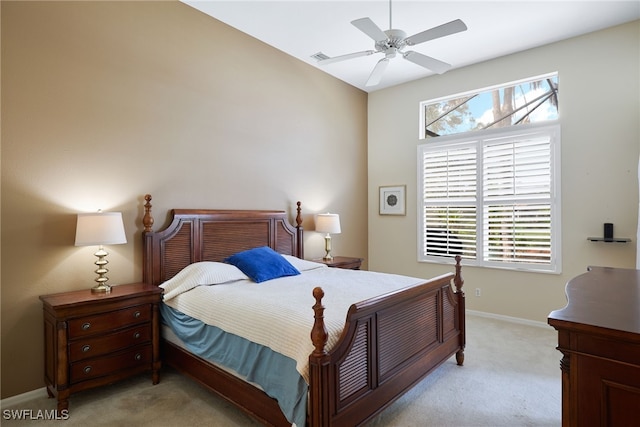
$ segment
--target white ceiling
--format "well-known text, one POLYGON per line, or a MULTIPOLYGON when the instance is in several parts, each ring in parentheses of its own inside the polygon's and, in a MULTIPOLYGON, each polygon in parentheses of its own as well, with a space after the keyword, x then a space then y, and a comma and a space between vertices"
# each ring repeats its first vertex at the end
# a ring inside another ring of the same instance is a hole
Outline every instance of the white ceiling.
MULTIPOLYGON (((455 0, 425 1, 393 0, 392 5, 392 26, 411 35, 458 18, 463 20, 468 27, 467 31, 414 46, 410 49, 448 63, 457 68, 635 20, 640 19, 640 0, 630 1, 504 1, 459 1, 455 0)), ((360 0, 352 1, 303 0, 273 1, 262 0, 252 1, 203 1, 181 0, 185 3, 231 26, 367 92, 399 84, 435 74, 398 56, 391 61, 379 85, 365 88, 365 83, 377 61, 383 57, 381 53, 321 66, 310 56, 321 51, 330 57, 366 50, 374 49, 374 41, 350 23, 354 19, 368 17, 383 30, 389 29, 389 2, 360 0)))

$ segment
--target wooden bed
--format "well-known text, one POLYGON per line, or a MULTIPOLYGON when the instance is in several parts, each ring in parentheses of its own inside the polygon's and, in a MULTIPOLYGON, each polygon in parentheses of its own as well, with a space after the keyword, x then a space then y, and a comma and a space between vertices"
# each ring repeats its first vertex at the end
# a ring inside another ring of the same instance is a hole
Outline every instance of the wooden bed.
MULTIPOLYGON (((307 426, 353 426, 362 424, 381 411, 454 354, 458 365, 463 365, 465 341, 465 300, 460 272, 460 257, 456 257, 456 274, 448 273, 421 284, 352 305, 346 318, 344 331, 337 344, 329 351, 325 349, 327 334, 323 321, 322 288, 316 287, 310 297, 309 315, 315 318, 313 329, 310 333, 315 350, 309 357, 309 392, 307 426)), ((281 211, 245 210, 207 210, 175 209, 170 212, 170 224, 162 231, 152 231, 151 195, 145 195, 143 281, 157 286, 174 276, 189 264, 201 261, 219 261, 240 251, 266 245, 281 253, 303 258, 303 233, 300 201, 297 205, 296 226, 289 224, 287 212, 281 211)), ((161 349, 163 363, 189 376, 236 405, 266 425, 290 425, 282 413, 276 401, 254 386, 163 339, 161 349)))

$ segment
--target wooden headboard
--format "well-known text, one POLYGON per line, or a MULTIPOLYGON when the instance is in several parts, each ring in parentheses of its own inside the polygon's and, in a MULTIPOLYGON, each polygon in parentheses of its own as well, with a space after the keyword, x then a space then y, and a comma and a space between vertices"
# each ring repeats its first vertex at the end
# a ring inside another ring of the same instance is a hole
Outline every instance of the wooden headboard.
POLYGON ((252 210, 208 210, 174 209, 170 211, 171 221, 166 229, 154 232, 152 228, 154 221, 151 210, 151 195, 146 194, 145 199, 145 211, 143 219, 143 281, 157 286, 172 277, 189 264, 202 261, 222 261, 227 257, 241 251, 263 246, 268 246, 280 253, 303 258, 303 233, 301 211, 301 203, 297 201, 296 227, 289 224, 286 211, 252 210))

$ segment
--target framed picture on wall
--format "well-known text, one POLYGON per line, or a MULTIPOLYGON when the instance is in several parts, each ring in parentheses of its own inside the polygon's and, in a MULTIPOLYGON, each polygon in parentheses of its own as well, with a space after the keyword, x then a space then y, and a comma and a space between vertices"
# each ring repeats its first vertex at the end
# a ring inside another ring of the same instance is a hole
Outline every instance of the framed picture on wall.
POLYGON ((379 215, 405 215, 405 184, 400 186, 382 186, 379 188, 380 196, 379 215))

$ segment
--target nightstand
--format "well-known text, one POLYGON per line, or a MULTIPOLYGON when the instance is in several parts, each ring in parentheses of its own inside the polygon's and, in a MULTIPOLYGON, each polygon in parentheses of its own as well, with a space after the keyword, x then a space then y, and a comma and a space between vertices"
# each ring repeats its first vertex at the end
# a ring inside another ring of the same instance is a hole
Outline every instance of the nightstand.
POLYGON ((90 289, 40 296, 43 305, 45 348, 45 383, 50 397, 58 397, 57 411, 68 410, 69 396, 80 391, 112 383, 142 372, 151 371, 153 385, 159 382, 160 357, 159 352, 159 305, 163 290, 158 287, 142 283, 113 286, 109 294, 92 294, 90 289))
POLYGON ((339 256, 334 256, 332 260, 325 260, 322 258, 313 259, 312 261, 325 264, 330 267, 338 268, 347 269, 359 270, 361 266, 363 259, 359 258, 339 256))

